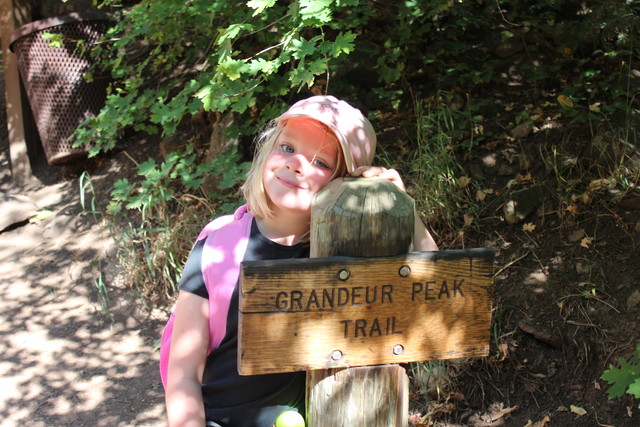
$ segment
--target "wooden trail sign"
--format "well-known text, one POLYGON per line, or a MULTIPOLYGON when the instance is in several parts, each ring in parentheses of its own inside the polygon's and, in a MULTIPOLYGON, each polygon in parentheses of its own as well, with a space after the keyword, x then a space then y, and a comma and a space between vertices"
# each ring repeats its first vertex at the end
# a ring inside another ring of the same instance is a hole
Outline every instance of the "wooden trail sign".
POLYGON ((413 253, 392 257, 372 258, 335 257, 285 261, 261 261, 244 263, 242 272, 240 373, 244 375, 442 359, 486 356, 488 352, 491 317, 491 301, 489 290, 491 284, 493 249, 471 249, 435 252, 413 253))
POLYGON ((380 365, 376 364, 487 355, 491 320, 491 304, 490 291, 493 250, 483 249, 429 253, 408 253, 414 230, 414 201, 386 179, 335 179, 315 196, 312 212, 311 233, 311 260, 243 263, 241 278, 239 335, 239 369, 241 374, 279 372, 317 368, 353 366, 345 369, 319 369, 307 371, 307 426, 312 427, 347 427, 356 426, 379 427, 408 425, 408 380, 405 370, 398 365, 380 365))

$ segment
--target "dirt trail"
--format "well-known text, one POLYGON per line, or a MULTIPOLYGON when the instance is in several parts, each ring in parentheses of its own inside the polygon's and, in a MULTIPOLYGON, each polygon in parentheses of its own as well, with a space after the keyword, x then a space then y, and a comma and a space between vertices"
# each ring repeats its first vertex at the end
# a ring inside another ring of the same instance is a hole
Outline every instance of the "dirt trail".
POLYGON ((0 157, 0 230, 11 223, 9 229, 0 233, 0 426, 165 426, 163 394, 157 371, 157 355, 154 345, 166 314, 142 309, 124 286, 119 286, 114 247, 106 231, 81 209, 78 180, 74 179, 46 185, 38 178, 25 187, 18 187, 10 180, 6 139, 2 138, 3 142, 0 157), (96 282, 101 279, 107 284, 109 292, 109 316, 102 312, 96 282), (47 210, 52 212, 45 220, 36 220, 32 215, 47 210))

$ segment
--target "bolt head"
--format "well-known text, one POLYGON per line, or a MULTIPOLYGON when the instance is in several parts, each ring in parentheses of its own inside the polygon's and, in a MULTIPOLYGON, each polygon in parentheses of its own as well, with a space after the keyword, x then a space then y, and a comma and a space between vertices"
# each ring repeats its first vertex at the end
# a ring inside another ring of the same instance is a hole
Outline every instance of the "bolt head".
POLYGON ((409 266, 405 265, 399 268, 399 275, 402 277, 407 277, 409 276, 411 272, 411 268, 409 266))
POLYGON ((343 281, 349 280, 350 274, 349 270, 345 269, 341 269, 338 274, 338 278, 343 281))

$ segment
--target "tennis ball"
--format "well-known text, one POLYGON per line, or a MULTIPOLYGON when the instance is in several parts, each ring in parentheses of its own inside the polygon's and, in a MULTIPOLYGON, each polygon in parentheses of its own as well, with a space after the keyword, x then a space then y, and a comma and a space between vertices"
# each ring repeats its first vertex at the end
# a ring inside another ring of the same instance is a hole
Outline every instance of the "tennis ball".
POLYGON ((305 422, 303 417, 299 413, 294 411, 289 410, 280 414, 276 420, 275 427, 305 427, 305 422))

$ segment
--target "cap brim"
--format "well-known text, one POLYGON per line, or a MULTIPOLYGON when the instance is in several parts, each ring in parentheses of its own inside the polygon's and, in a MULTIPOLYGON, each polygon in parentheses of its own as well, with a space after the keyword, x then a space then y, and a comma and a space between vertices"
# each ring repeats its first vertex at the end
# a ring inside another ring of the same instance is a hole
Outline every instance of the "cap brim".
POLYGON ((354 172, 357 166, 347 140, 345 136, 331 124, 322 119, 309 114, 296 114, 298 113, 288 114, 286 112, 276 119, 277 122, 284 121, 291 118, 300 117, 307 117, 324 124, 332 130, 341 146, 343 156, 348 172, 350 173, 354 172))

